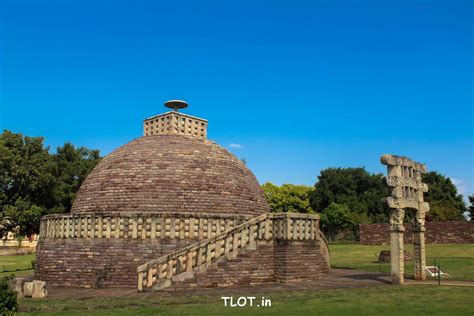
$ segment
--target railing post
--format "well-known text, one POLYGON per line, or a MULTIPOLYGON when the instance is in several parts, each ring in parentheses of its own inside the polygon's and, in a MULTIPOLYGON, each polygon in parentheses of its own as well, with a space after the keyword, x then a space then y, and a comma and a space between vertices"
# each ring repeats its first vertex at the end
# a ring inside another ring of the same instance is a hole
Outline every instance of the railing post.
POLYGON ((139 292, 143 291, 143 272, 139 272, 138 275, 138 291, 141 291, 139 292))
POLYGON ((248 231, 249 230, 245 229, 240 232, 241 234, 241 248, 245 247, 246 246, 248 242, 248 238, 247 233, 248 235, 248 231))
POLYGON ((169 259, 167 263, 168 264, 167 267, 167 278, 172 278, 173 274, 173 259, 169 259))
POLYGON ((148 267, 147 272, 147 287, 152 287, 153 283, 153 270, 155 270, 151 267, 148 267))
POLYGON ((216 240, 215 243, 215 257, 216 259, 220 257, 221 249, 221 240, 216 240))
POLYGON ((203 248, 201 247, 199 247, 197 251, 197 267, 201 266, 202 264, 203 248))
POLYGON ((249 230, 249 244, 248 248, 251 250, 255 250, 256 248, 255 238, 254 233, 254 228, 257 228, 257 224, 253 224, 248 228, 249 230))
POLYGON ((187 272, 192 271, 193 265, 193 253, 194 252, 190 251, 187 253, 186 260, 186 270, 187 272))
POLYGON ((311 220, 309 219, 305 219, 305 238, 303 239, 308 240, 310 239, 310 226, 311 220))
POLYGON ((288 213, 286 217, 285 216, 286 226, 286 233, 284 237, 285 239, 290 240, 291 238, 291 223, 292 219, 288 216, 288 213))
POLYGON ((225 241, 224 244, 224 255, 227 257, 230 251, 230 244, 229 239, 230 239, 229 235, 227 235, 224 240, 225 241))
POLYGON ((207 243, 206 246, 206 261, 205 259, 206 263, 207 263, 211 261, 211 247, 210 243, 207 243))
POLYGON ((233 250, 234 252, 237 251, 238 247, 238 243, 237 232, 233 234, 233 250))
POLYGON ((195 239, 194 234, 194 218, 190 217, 192 218, 189 218, 189 238, 191 239, 195 239))
POLYGON ((264 239, 268 241, 269 240, 271 239, 270 232, 270 226, 272 219, 271 219, 267 217, 264 222, 265 226, 264 235, 264 239))

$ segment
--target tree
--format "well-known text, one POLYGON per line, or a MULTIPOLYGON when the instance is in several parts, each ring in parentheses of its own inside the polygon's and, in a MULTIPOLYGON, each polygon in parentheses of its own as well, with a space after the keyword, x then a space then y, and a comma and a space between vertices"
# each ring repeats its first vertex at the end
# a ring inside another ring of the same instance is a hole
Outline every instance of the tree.
POLYGON ((466 207, 462 195, 458 194, 457 189, 450 179, 434 171, 430 171, 422 176, 423 181, 428 185, 428 192, 425 193, 424 197, 426 202, 430 203, 430 210, 427 214, 427 220, 432 221, 457 220, 464 220, 463 212, 464 214, 466 207))
POLYGON ((14 315, 18 313, 18 309, 17 296, 16 292, 11 288, 10 283, 13 277, 7 276, 0 278, 0 315, 4 315, 6 316, 10 315, 14 315))
POLYGON ((271 212, 287 212, 308 213, 312 213, 313 211, 309 203, 309 196, 313 189, 308 186, 300 185, 284 184, 281 186, 277 186, 267 181, 262 187, 263 191, 270 206, 271 212))
POLYGON ((20 235, 30 235, 38 232, 41 215, 69 212, 81 183, 98 162, 100 159, 98 150, 90 150, 84 147, 76 148, 68 143, 62 147, 58 147, 56 154, 49 154, 49 148, 44 146, 42 137, 30 137, 4 130, 0 137, 0 237, 10 230, 20 235))
POLYGON ((45 214, 48 208, 54 207, 53 189, 55 184, 55 179, 53 175, 54 165, 47 148, 43 147, 43 138, 37 137, 24 137, 20 134, 14 134, 8 131, 4 131, 0 136, 0 176, 0 212, 2 219, 6 217, 13 227, 19 226, 19 234, 29 234, 38 231, 38 221, 33 221, 30 225, 26 222, 33 216, 39 217, 45 214))
POLYGON ((57 148, 57 152, 53 156, 54 166, 54 171, 53 173, 57 181, 54 191, 54 195, 56 200, 56 208, 55 213, 69 212, 75 199, 76 194, 84 180, 100 160, 99 150, 90 150, 84 147, 75 148, 73 144, 67 143, 63 146, 57 148))
POLYGON ((469 196, 469 200, 471 205, 470 205, 468 209, 470 217, 470 220, 473 221, 474 221, 474 195, 470 195, 472 196, 469 196))
POLYGON ((352 213, 358 214, 354 218, 369 219, 374 222, 379 221, 388 221, 389 213, 389 209, 383 199, 391 194, 382 174, 370 174, 363 168, 329 168, 322 171, 315 185, 315 189, 310 196, 310 204, 313 209, 318 212, 322 212, 333 203, 346 205, 352 213))
POLYGON ((350 229, 352 228, 354 224, 350 209, 347 205, 342 204, 338 204, 333 202, 326 208, 320 213, 320 218, 321 228, 325 235, 329 240, 334 240, 334 238, 339 231, 350 229))

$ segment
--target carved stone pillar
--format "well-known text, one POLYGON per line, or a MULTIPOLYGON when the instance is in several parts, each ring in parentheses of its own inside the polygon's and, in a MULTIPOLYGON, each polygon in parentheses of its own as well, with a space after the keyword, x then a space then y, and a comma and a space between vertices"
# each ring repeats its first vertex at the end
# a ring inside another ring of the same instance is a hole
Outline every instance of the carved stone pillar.
POLYGON ((404 233, 405 229, 403 225, 404 213, 404 209, 394 209, 391 214, 390 222, 391 226, 390 232, 391 240, 391 275, 393 284, 404 284, 404 233))
POLYGON ((425 266, 426 268, 425 249, 425 216, 423 211, 417 211, 416 216, 413 227, 413 235, 414 257, 414 274, 416 280, 426 280, 426 273, 425 266))

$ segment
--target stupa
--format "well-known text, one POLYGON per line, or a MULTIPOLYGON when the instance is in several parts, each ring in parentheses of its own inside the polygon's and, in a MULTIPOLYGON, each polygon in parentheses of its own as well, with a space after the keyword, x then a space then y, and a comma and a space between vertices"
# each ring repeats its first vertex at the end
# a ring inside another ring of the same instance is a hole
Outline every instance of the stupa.
POLYGON ((145 119, 143 125, 144 135, 117 149, 102 159, 82 184, 70 213, 44 216, 41 223, 34 277, 54 286, 77 287, 136 287, 139 291, 188 288, 220 287, 269 282, 288 282, 316 278, 329 270, 329 254, 327 244, 319 228, 319 216, 315 214, 271 213, 257 180, 244 163, 221 146, 207 139, 207 121, 178 111, 187 107, 187 103, 180 100, 172 100, 164 103, 171 111, 145 119))

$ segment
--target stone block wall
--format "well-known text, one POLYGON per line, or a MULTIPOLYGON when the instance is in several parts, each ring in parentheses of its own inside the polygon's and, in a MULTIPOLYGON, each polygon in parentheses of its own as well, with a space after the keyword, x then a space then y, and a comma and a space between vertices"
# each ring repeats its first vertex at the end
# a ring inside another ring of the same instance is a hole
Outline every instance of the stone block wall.
MULTIPOLYGON (((441 244, 458 243, 474 243, 474 221, 445 221, 443 222, 426 222, 426 234, 425 232, 426 243, 437 243, 441 244)), ((390 244, 390 224, 363 224, 359 226, 360 238, 360 243, 367 245, 375 245, 390 244)), ((404 243, 413 243, 413 234, 411 224, 405 224, 404 243)))
POLYGON ((325 256, 320 251, 320 244, 322 241, 315 240, 301 241, 275 240, 274 263, 275 261, 275 281, 287 283, 292 282, 297 282, 303 280, 312 280, 317 279, 323 274, 329 272, 329 262, 326 262, 325 256))
POLYGON ((198 288, 209 288, 233 286, 241 286, 271 282, 280 282, 284 283, 295 282, 306 280, 316 280, 329 270, 329 264, 321 252, 319 241, 312 240, 304 241, 258 241, 254 250, 249 249, 241 250, 235 257, 227 258, 222 258, 203 271, 199 271, 194 273, 193 277, 179 282, 175 282, 170 290, 198 288))
POLYGON ((196 240, 184 239, 101 239, 97 238, 91 239, 67 239, 45 238, 39 240, 37 248, 37 261, 35 275, 35 279, 46 281, 48 285, 66 287, 82 287, 86 288, 109 287, 125 287, 136 288, 137 282, 137 266, 151 260, 196 242, 196 240))
MULTIPOLYGON (((57 239, 48 238, 38 241, 38 257, 35 275, 35 279, 46 281, 50 286, 95 288, 106 287, 119 287, 136 288, 137 282, 137 275, 136 270, 139 265, 186 246, 195 242, 195 240, 159 239, 151 240, 129 239, 57 239)), ((329 271, 329 264, 321 252, 320 241, 313 240, 301 241, 270 241, 256 241, 256 249, 242 249, 236 256, 219 260, 203 271, 195 272, 194 278, 180 282, 176 282, 172 289, 204 288, 248 285, 275 281, 280 282, 294 282, 302 280, 313 280, 318 278, 329 271)))
POLYGON ((221 287, 269 282, 292 282, 315 279, 329 270, 329 257, 327 243, 319 228, 319 216, 314 214, 266 213, 240 224, 244 219, 232 216, 196 218, 192 216, 165 217, 161 214, 151 217, 138 214, 132 216, 127 213, 119 213, 119 217, 101 213, 92 215, 78 214, 44 218, 41 224, 42 231, 37 247, 37 258, 35 278, 44 281, 53 286, 94 288, 107 287, 125 287, 142 289, 151 289, 155 283, 158 289, 172 278, 172 288, 194 288, 221 287), (189 275, 194 277, 188 281, 189 275))
MULTIPOLYGON (((214 263, 204 271, 199 271, 195 273, 195 277, 192 282, 199 288, 205 288, 248 285, 252 284, 256 284, 274 281, 274 247, 273 242, 260 241, 256 243, 256 250, 242 250, 233 258, 224 258, 214 263)), ((187 288, 187 285, 177 283, 175 288, 187 288)))

